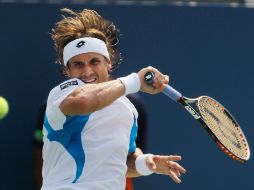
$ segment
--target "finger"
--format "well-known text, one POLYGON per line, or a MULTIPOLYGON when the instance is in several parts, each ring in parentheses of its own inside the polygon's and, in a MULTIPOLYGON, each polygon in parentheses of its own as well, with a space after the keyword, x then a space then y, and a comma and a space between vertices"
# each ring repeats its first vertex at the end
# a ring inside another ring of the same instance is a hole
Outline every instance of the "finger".
POLYGON ((147 68, 152 72, 154 73, 154 77, 152 85, 154 88, 159 89, 162 85, 163 84, 167 84, 169 81, 169 77, 166 75, 164 75, 159 71, 155 68, 150 66, 147 68))
POLYGON ((162 80, 160 80, 160 85, 159 90, 161 91, 168 85, 169 81, 169 76, 168 75, 164 75, 162 80))
POLYGON ((159 72, 158 77, 158 78, 161 82, 165 84, 169 82, 169 76, 167 75, 165 75, 159 72))
POLYGON ((170 155, 169 157, 168 155, 168 160, 171 161, 180 161, 182 159, 181 156, 175 155, 170 155))
POLYGON ((165 84, 168 84, 170 80, 169 76, 168 75, 164 75, 165 79, 165 84))
POLYGON ((158 71, 155 75, 154 84, 153 82, 154 87, 159 88, 160 89, 162 85, 169 83, 166 81, 168 81, 166 76, 162 74, 159 72, 158 71))
POLYGON ((180 161, 181 160, 181 156, 176 155, 164 156, 158 155, 154 155, 154 160, 157 161, 180 161))
POLYGON ((174 181, 177 183, 181 183, 181 179, 178 177, 174 171, 175 170, 170 169, 169 171, 169 175, 173 180, 174 181))
POLYGON ((146 67, 150 70, 150 71, 156 73, 154 72, 158 72, 158 69, 155 68, 151 66, 146 67))
POLYGON ((175 173, 177 177, 181 177, 181 173, 179 172, 180 171, 172 168, 170 169, 175 173))
POLYGON ((159 88, 163 85, 162 81, 163 80, 158 77, 155 77, 153 81, 152 86, 156 89, 161 89, 159 88))
POLYGON ((168 85, 169 81, 169 76, 167 75, 163 75, 163 80, 161 82, 160 90, 162 90, 168 85))
POLYGON ((164 156, 158 155, 154 155, 154 159, 155 161, 159 161, 166 162, 170 164, 172 161, 172 163, 176 161, 180 161, 181 160, 181 156, 176 155, 164 156))
POLYGON ((167 162, 169 167, 174 169, 177 170, 182 173, 186 173, 186 169, 184 168, 179 164, 175 162, 169 161, 167 162))
POLYGON ((149 156, 146 161, 146 163, 149 169, 153 171, 157 170, 155 169, 157 168, 155 163, 153 159, 153 156, 149 156))

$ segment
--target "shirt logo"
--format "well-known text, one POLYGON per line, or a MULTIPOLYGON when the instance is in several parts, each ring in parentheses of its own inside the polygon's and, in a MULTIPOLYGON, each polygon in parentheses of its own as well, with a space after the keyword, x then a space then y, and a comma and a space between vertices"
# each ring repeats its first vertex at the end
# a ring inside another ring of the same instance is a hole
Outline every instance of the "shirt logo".
POLYGON ((60 85, 61 90, 62 90, 70 86, 77 85, 78 85, 78 81, 76 80, 74 81, 70 81, 60 85))
POLYGON ((85 41, 81 41, 77 43, 76 47, 80 48, 81 47, 85 44, 85 41))

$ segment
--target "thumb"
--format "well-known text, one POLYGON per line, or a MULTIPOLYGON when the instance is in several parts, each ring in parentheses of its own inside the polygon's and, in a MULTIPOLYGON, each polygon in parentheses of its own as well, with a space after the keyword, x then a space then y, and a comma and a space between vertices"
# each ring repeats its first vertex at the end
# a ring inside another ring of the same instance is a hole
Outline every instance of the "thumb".
POLYGON ((147 157, 146 163, 149 169, 153 171, 157 170, 155 169, 157 168, 155 163, 153 159, 153 158, 152 154, 151 156, 147 157))

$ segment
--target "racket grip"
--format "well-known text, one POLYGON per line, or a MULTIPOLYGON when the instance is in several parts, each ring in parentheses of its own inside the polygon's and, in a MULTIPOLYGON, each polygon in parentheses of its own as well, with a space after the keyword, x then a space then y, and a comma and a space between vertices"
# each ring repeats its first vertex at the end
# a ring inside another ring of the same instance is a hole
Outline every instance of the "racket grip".
MULTIPOLYGON (((176 102, 183 97, 182 94, 175 89, 169 85, 166 85, 162 92, 164 94, 170 98, 174 101, 176 101, 176 102)), ((154 73, 152 72, 147 72, 144 77, 146 82, 149 84, 152 84, 153 82, 154 77, 154 73)))
POLYGON ((166 85, 162 92, 164 94, 173 100, 177 102, 178 100, 182 98, 182 94, 169 85, 166 85))

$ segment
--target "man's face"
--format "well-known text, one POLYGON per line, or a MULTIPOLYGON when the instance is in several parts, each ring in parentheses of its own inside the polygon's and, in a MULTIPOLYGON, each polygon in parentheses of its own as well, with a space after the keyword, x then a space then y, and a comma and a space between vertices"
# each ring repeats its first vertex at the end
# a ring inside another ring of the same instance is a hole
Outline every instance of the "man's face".
POLYGON ((109 80, 109 72, 112 66, 110 61, 108 60, 103 56, 97 53, 85 53, 73 57, 69 60, 68 64, 67 75, 71 78, 78 78, 84 82, 89 84, 90 83, 98 83, 105 82, 109 80))

